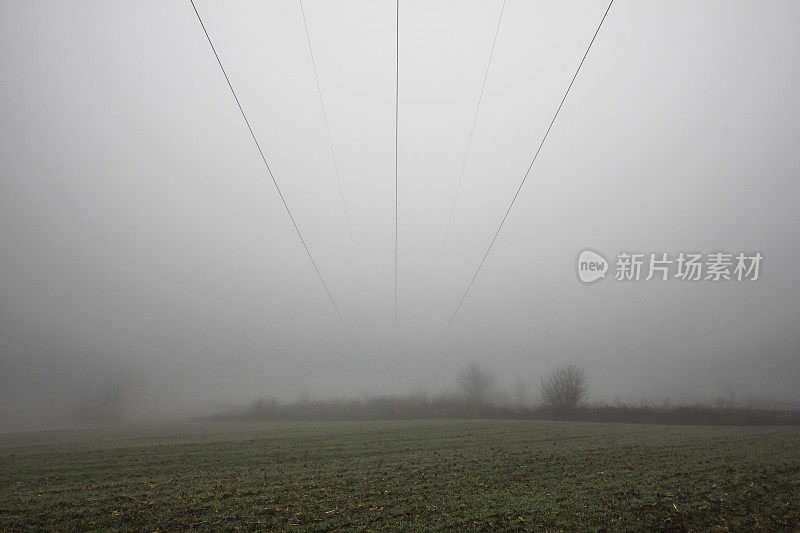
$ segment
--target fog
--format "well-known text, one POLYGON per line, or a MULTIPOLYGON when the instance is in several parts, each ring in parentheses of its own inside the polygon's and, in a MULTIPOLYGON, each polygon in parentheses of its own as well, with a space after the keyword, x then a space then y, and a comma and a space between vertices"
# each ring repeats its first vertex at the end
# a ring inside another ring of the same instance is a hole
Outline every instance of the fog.
POLYGON ((397 327, 395 332, 395 2, 365 0, 307 0, 303 2, 353 239, 349 234, 298 1, 195 2, 302 234, 351 331, 350 336, 331 305, 264 166, 189 2, 33 2, 2 0, 0 9, 0 431, 70 426, 82 402, 103 401, 106 389, 122 390, 132 420, 204 414, 260 398, 331 398, 455 389, 459 370, 476 360, 494 374, 500 391, 522 378, 532 389, 551 367, 569 361, 586 368, 592 401, 688 401, 733 395, 769 402, 800 402, 799 185, 800 4, 789 0, 765 2, 679 1, 654 3, 619 0, 613 4, 554 126, 481 271, 450 327, 444 329, 488 247, 608 4, 602 2, 548 3, 507 0, 446 243, 442 244, 503 2, 401 0, 399 15, 397 206, 397 327), (588 247, 612 260, 619 252, 759 252, 765 257, 758 281, 652 281, 580 283, 575 258, 588 247))

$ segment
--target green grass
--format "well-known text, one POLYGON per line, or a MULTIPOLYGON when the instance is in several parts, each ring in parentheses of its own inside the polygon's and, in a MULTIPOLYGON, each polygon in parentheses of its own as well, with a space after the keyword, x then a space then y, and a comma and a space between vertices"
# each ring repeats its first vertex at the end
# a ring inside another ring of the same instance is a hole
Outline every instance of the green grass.
POLYGON ((121 429, 0 435, 0 528, 7 530, 74 530, 97 529, 120 530, 321 530, 333 528, 369 530, 450 529, 498 530, 506 529, 669 529, 800 529, 800 428, 664 426, 501 420, 297 423, 223 422, 121 429))

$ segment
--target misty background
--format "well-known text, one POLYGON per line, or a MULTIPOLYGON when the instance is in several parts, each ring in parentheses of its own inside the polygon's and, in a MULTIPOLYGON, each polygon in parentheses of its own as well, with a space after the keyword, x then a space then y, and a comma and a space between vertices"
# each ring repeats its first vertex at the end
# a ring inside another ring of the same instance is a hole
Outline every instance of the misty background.
POLYGON ((456 388, 456 375, 469 361, 480 361, 507 390, 520 377, 532 387, 553 366, 570 360, 587 368, 591 400, 680 401, 732 395, 784 402, 800 402, 800 242, 797 238, 800 164, 800 33, 800 3, 789 1, 615 1, 538 160, 466 301, 444 338, 441 333, 476 269, 607 6, 606 2, 507 2, 447 242, 439 256, 502 1, 400 0, 398 183, 398 329, 393 334, 394 250, 395 2, 366 0, 303 1, 354 240, 350 242, 298 1, 195 2, 303 235, 354 335, 350 339, 326 297, 245 126, 189 2, 33 2, 1 0, 0 16, 0 431, 70 425, 76 406, 121 388, 134 418, 152 419, 202 413, 265 396, 284 400, 406 393, 419 386, 434 392, 456 388), (620 252, 761 252, 765 258, 757 282, 578 282, 574 259, 587 246, 612 259, 620 252))

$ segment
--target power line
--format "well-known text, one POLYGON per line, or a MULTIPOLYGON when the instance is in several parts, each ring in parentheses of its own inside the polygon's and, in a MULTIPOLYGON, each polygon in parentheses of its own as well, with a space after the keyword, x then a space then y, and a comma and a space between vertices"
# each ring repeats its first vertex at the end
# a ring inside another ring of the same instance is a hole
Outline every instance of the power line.
POLYGON ((576 79, 581 69, 609 11, 614 1, 610 0, 601 20, 577 68, 541 141, 527 170, 500 223, 480 263, 461 298, 455 310, 452 314, 444 330, 445 333, 449 328, 458 312, 461 308, 465 299, 484 264, 507 218, 521 190, 525 183, 538 156, 576 79))
POLYGON ((397 277, 398 255, 398 132, 399 128, 398 124, 399 112, 399 0, 396 0, 396 77, 395 120, 395 242, 394 265, 394 332, 396 335, 397 329, 397 277))
POLYGON ((485 89, 499 31, 501 24, 506 3, 506 0, 503 0, 492 44, 489 58, 483 79, 479 97, 472 124, 464 156, 458 178, 457 185, 454 195, 443 240, 440 249, 438 262, 440 262, 444 251, 451 226, 455 208, 457 201, 472 141, 485 89))
POLYGON ((358 264, 358 256, 352 230, 349 213, 346 205, 342 182, 336 158, 330 129, 325 106, 321 91, 321 87, 316 64, 308 26, 303 4, 303 0, 299 0, 300 8, 304 24, 314 74, 326 130, 330 148, 333 165, 337 179, 349 235, 352 246, 356 264, 358 264))
POLYGON ((326 283, 292 214, 287 202, 267 161, 266 157, 245 113, 240 101, 224 68, 220 58, 207 30, 193 0, 189 0, 192 6, 222 72, 253 140, 258 150, 267 171, 271 179, 301 242, 318 277, 331 303, 339 318, 352 339, 353 335, 348 325, 334 299, 326 283))

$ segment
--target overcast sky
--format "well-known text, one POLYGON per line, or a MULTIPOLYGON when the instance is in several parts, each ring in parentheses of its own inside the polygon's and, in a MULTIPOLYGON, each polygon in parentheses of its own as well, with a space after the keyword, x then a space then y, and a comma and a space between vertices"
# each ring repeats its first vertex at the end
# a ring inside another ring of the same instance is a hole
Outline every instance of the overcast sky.
POLYGON ((800 401, 800 256, 798 195, 800 172, 800 3, 786 1, 616 1, 476 282, 446 335, 440 336, 512 199, 608 3, 507 0, 446 245, 441 248, 502 4, 501 0, 400 0, 399 51, 397 334, 393 334, 395 182, 395 3, 387 0, 304 0, 305 11, 353 239, 351 243, 298 0, 196 3, 294 217, 354 336, 351 340, 335 313, 278 197, 189 1, 0 1, 0 429, 59 426, 81 394, 108 383, 124 383, 142 413, 183 414, 263 396, 291 400, 304 393, 316 398, 407 392, 421 384, 433 393, 453 388, 460 367, 477 360, 496 375, 499 390, 521 377, 533 387, 543 373, 562 361, 580 362, 589 372, 592 399, 689 401, 733 393, 787 401, 800 401), (586 247, 613 259, 620 252, 760 252, 765 257, 758 282, 617 282, 610 278, 588 286, 577 280, 574 259, 586 247))

